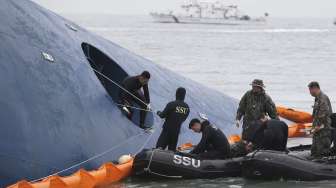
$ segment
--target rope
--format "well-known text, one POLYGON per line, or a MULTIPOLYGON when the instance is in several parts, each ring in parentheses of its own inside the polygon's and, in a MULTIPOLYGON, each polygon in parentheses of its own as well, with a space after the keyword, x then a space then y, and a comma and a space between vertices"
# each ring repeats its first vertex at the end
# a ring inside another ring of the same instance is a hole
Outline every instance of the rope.
POLYGON ((151 165, 154 154, 157 149, 154 149, 151 154, 150 160, 149 160, 147 168, 144 169, 144 171, 146 171, 150 172, 151 170, 150 169, 150 165, 151 165))
POLYGON ((153 136, 156 130, 155 128, 154 131, 150 133, 152 135, 150 135, 142 146, 142 148, 141 146, 137 152, 135 152, 135 156, 136 155, 141 152, 151 139, 153 136))
POLYGON ((126 92, 134 98, 138 100, 142 103, 146 105, 147 106, 149 105, 141 99, 136 96, 120 85, 114 81, 112 80, 108 77, 102 73, 92 67, 90 68, 94 69, 92 70, 103 77, 114 84, 121 89, 126 92))
POLYGON ((114 103, 118 106, 125 107, 138 110, 143 111, 155 113, 153 112, 155 111, 151 110, 140 108, 133 106, 122 104, 118 103, 114 103))
MULTIPOLYGON (((30 183, 34 183, 36 182, 52 176, 59 175, 57 174, 63 173, 67 171, 80 166, 91 161, 101 157, 109 153, 126 143, 130 141, 139 136, 143 135, 146 132, 141 132, 143 133, 140 133, 131 137, 123 142, 122 142, 117 145, 116 145, 105 151, 86 160, 79 163, 73 165, 69 167, 57 172, 47 176, 30 181, 30 183)), ((149 140, 147 140, 144 145, 140 148, 144 148, 145 147, 143 146, 147 144, 149 140)), ((151 138, 154 132, 153 132, 151 136, 150 136, 151 138)))
MULTIPOLYGON (((138 100, 145 105, 148 106, 148 104, 141 99, 136 96, 122 86, 105 75, 91 66, 89 67, 92 68, 93 71, 100 75, 104 78, 118 87, 130 95, 134 98, 138 100)), ((87 59, 91 62, 95 63, 96 62, 92 60, 91 57, 87 57, 87 59)), ((89 50, 90 51, 89 49, 88 52, 89 54, 88 55, 90 56, 89 50)))
MULTIPOLYGON (((93 70, 95 72, 100 75, 104 78, 117 86, 121 89, 129 94, 136 99, 140 101, 147 106, 149 105, 134 95, 123 87, 99 71, 91 67, 93 70)), ((150 169, 150 166, 155 150, 153 150, 149 163, 147 168, 143 170, 150 172, 148 173, 151 173, 160 176, 170 178, 182 178, 182 176, 169 176, 154 172, 153 173, 150 169)), ((144 111, 153 112, 153 110, 149 109, 145 109, 139 108, 132 106, 116 103, 116 105, 126 107, 144 111)), ((152 135, 148 137, 146 141, 143 145, 135 154, 135 155, 139 153, 140 153, 150 140, 154 134, 152 134, 156 131, 154 130, 155 131, 150 134, 152 135)), ((87 57, 89 59, 93 62, 94 62, 91 58, 87 57)))
POLYGON ((184 177, 180 176, 171 176, 158 173, 151 171, 148 172, 151 173, 155 175, 167 178, 171 178, 180 179, 184 177))
MULTIPOLYGON (((86 160, 79 163, 73 165, 65 169, 59 171, 50 175, 43 177, 30 181, 30 183, 34 183, 42 180, 49 177, 54 176, 80 166, 86 163, 96 159, 105 155, 108 153, 109 153, 118 148, 126 143, 127 143, 135 138, 144 134, 148 132, 143 132, 129 138, 123 142, 119 143, 118 145, 114 146, 107 150, 86 160)), ((149 134, 151 134, 140 148, 136 151, 134 155, 136 155, 141 152, 148 143, 153 136, 156 130, 155 128, 154 131, 149 134)))
MULTIPOLYGON (((111 152, 124 144, 143 134, 147 132, 143 132, 129 138, 123 142, 120 143, 101 153, 90 158, 86 160, 73 165, 69 167, 52 174, 47 176, 30 181, 30 183, 34 183, 42 180, 49 177, 54 176, 80 166, 91 161, 101 157, 111 152)), ((94 72, 95 72, 124 91, 147 106, 148 107, 150 106, 149 105, 139 98, 117 83, 102 73, 91 66, 94 72)), ((148 143, 153 136, 155 131, 155 130, 149 134, 152 134, 149 136, 145 142, 135 154, 135 155, 141 152, 143 149, 148 143)), ((145 109, 139 108, 132 106, 115 103, 119 106, 124 106, 130 108, 151 112, 153 112, 153 110, 149 109, 145 109)), ((90 57, 90 51, 88 47, 88 53, 89 57, 87 57, 88 60, 95 64, 95 63, 90 57)))
MULTIPOLYGON (((92 67, 91 67, 93 71, 100 75, 104 78, 118 87, 130 95, 144 104, 148 107, 149 105, 146 103, 141 99, 136 96, 130 92, 122 86, 111 79, 99 71, 92 67)), ((153 109, 145 109, 132 106, 123 104, 116 103, 117 106, 127 107, 130 108, 145 111, 154 113, 153 109)), ((135 153, 137 154, 142 151, 144 147, 145 147, 152 137, 155 130, 154 130, 148 138, 142 147, 135 153)), ((89 52, 89 57, 87 57, 91 62, 95 63, 96 62, 92 60, 89 52)), ((88 52, 90 51, 88 47, 88 52)))
POLYGON ((150 159, 148 163, 148 165, 145 169, 144 167, 144 171, 155 175, 167 178, 177 178, 175 179, 179 178, 179 179, 184 177, 180 176, 171 176, 162 174, 155 172, 150 169, 150 166, 152 162, 154 154, 158 149, 154 149, 151 154, 150 159))

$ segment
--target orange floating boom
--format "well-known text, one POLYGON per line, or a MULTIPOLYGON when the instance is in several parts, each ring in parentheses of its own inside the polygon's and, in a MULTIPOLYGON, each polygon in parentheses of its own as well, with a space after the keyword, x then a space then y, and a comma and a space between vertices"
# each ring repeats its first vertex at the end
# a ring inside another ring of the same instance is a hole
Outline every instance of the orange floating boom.
POLYGON ((133 159, 123 164, 116 165, 112 163, 107 163, 102 166, 97 170, 91 171, 87 171, 82 169, 72 175, 66 177, 54 176, 49 177, 39 182, 31 183, 25 180, 19 182, 15 184, 8 187, 9 188, 95 188, 108 185, 119 181, 129 176, 131 173, 133 163, 133 159))
POLYGON ((297 123, 312 123, 313 119, 311 114, 306 112, 294 110, 294 109, 283 107, 277 107, 277 112, 279 115, 281 117, 294 122, 297 123))
POLYGON ((289 138, 298 137, 303 137, 308 136, 307 132, 312 129, 312 124, 309 123, 305 124, 297 123, 295 124, 289 125, 288 128, 288 136, 289 138))

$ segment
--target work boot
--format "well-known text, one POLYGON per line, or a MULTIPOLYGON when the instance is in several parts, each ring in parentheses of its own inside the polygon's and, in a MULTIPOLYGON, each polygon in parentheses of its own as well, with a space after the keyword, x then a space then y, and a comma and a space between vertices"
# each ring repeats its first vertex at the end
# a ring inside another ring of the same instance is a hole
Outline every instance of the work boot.
POLYGON ((132 114, 130 110, 125 106, 123 108, 122 106, 122 111, 125 115, 127 117, 130 119, 131 119, 132 114))
POLYGON ((333 146, 330 150, 330 156, 336 156, 336 146, 333 146))

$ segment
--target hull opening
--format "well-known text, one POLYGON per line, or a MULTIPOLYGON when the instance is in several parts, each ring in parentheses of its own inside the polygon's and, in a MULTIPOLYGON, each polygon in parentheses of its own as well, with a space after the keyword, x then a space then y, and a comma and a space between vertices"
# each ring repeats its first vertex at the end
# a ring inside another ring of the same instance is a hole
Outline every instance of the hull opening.
MULTIPOLYGON (((111 98, 113 102, 113 104, 122 107, 119 100, 119 93, 120 89, 118 85, 121 85, 122 81, 127 77, 130 76, 125 70, 118 65, 118 63, 108 56, 103 52, 97 48, 87 43, 82 43, 81 47, 82 47, 83 52, 91 67, 95 70, 95 74, 106 91, 111 98), (111 81, 116 82, 112 83, 111 81)), ((137 125, 139 125, 140 109, 139 105, 133 104, 134 108, 133 109, 132 122, 137 125)), ((154 117, 152 113, 148 113, 146 119, 145 125, 148 127, 152 127, 154 121, 154 117)))

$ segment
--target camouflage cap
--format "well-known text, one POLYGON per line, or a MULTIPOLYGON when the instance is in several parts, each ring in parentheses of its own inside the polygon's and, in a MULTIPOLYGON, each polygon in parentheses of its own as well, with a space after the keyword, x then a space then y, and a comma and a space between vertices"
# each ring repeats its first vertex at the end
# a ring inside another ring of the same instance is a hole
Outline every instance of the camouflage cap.
POLYGON ((258 87, 265 88, 265 86, 263 82, 263 80, 259 79, 254 79, 252 83, 250 85, 258 87))

